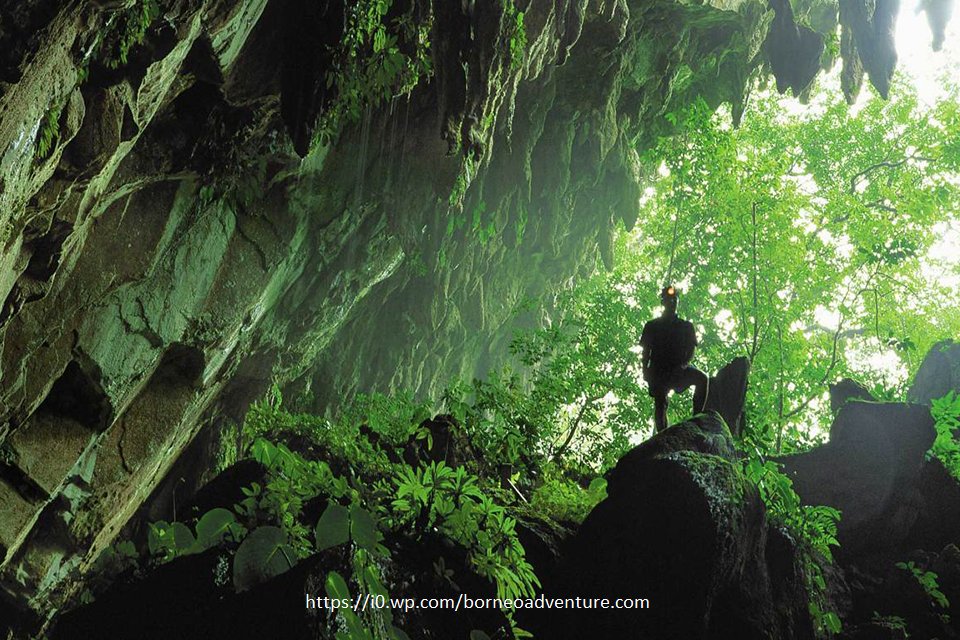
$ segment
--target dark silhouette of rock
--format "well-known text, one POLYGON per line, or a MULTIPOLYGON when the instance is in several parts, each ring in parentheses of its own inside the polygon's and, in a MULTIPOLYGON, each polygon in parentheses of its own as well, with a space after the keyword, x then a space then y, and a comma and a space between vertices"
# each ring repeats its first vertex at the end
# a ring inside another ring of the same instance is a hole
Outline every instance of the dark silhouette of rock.
POLYGON ((201 515, 214 508, 232 509, 233 505, 241 502, 245 496, 241 490, 256 482, 264 485, 265 468, 258 461, 251 459, 246 459, 238 462, 225 469, 197 491, 195 495, 191 498, 184 512, 188 515, 201 515))
POLYGON ((921 502, 920 513, 908 536, 907 545, 914 548, 936 549, 955 542, 960 542, 960 483, 947 470, 939 460, 931 459, 924 464, 914 488, 921 502))
POLYGON ((778 93, 783 94, 790 88, 794 96, 799 97, 808 87, 820 69, 820 59, 824 50, 823 37, 809 28, 796 23, 789 0, 770 0, 769 5, 776 13, 764 44, 764 45, 776 82, 778 93))
POLYGON ((941 51, 945 37, 946 27, 952 17, 954 0, 921 0, 917 10, 922 11, 926 13, 927 20, 933 35, 932 47, 934 51, 941 51))
POLYGON ((747 388, 749 368, 749 360, 745 357, 738 357, 723 367, 715 376, 710 379, 708 395, 704 411, 717 411, 729 427, 732 435, 739 436, 742 426, 742 415, 747 388))
POLYGON ((933 572, 937 574, 939 587, 950 603, 949 614, 954 621, 960 614, 960 549, 957 544, 952 543, 945 546, 938 555, 932 566, 933 572))
POLYGON ((851 105, 855 103, 863 84, 864 74, 864 69, 852 30, 846 27, 842 27, 840 41, 840 52, 843 63, 841 75, 841 86, 846 102, 851 105))
MULTIPOLYGON (((896 66, 897 56, 894 39, 894 27, 897 14, 899 10, 900 0, 878 0, 871 2, 864 0, 840 0, 839 7, 840 22, 845 33, 849 30, 853 40, 848 43, 850 50, 845 52, 844 58, 856 51, 863 68, 867 73, 873 85, 885 100, 888 96, 891 79, 896 66)), ((855 93, 847 96, 848 102, 856 97, 855 93)))
POLYGON ((212 549, 204 553, 180 558, 158 568, 142 581, 116 584, 93 603, 65 614, 58 622, 50 637, 56 640, 84 639, 98 637, 134 637, 147 639, 192 638, 239 638, 270 637, 294 640, 316 638, 327 619, 327 612, 322 609, 308 609, 304 606, 306 593, 324 595, 323 582, 311 577, 319 564, 319 556, 307 559, 280 576, 240 594, 234 594, 230 579, 228 555, 221 549, 212 549), (226 577, 218 580, 218 573, 226 577))
POLYGON ((951 340, 945 340, 935 344, 930 350, 916 373, 913 384, 908 392, 908 396, 912 401, 924 404, 930 404, 931 400, 943 397, 951 390, 960 391, 960 343, 956 343, 951 340))
POLYGON ((836 413, 848 400, 856 400, 877 401, 862 385, 849 378, 844 378, 839 383, 829 385, 830 400, 831 412, 836 413))
POLYGON ((718 414, 707 414, 668 429, 629 452, 608 475, 608 497, 591 512, 569 547, 563 592, 570 597, 649 598, 649 609, 615 610, 582 609, 551 614, 553 626, 539 635, 552 638, 655 638, 659 640, 713 638, 813 638, 798 555, 792 540, 766 522, 765 510, 755 487, 742 474, 729 430, 718 414))
POLYGON ((923 466, 925 454, 935 439, 932 417, 926 407, 906 404, 851 401, 842 406, 832 426, 829 442, 808 452, 777 458, 794 484, 794 488, 805 504, 831 506, 843 512, 838 531, 842 553, 856 553, 866 547, 875 549, 879 546, 894 548, 903 543, 918 518, 921 502, 914 486, 923 466))
MULTIPOLYGON (((284 35, 282 57, 279 71, 280 78, 281 114, 297 153, 301 158, 307 155, 313 140, 315 123, 326 102, 335 99, 334 92, 327 85, 325 71, 332 64, 330 52, 335 49, 342 34, 344 19, 344 6, 336 2, 315 2, 296 0, 280 8, 277 18, 284 35)), ((275 13, 277 7, 270 7, 275 13)))

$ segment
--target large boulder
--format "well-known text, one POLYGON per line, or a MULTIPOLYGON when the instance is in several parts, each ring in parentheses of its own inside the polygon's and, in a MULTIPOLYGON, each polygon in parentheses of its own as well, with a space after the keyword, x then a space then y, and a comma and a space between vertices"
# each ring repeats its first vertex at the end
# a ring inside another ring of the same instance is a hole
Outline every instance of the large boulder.
POLYGON ((924 404, 930 404, 931 400, 943 397, 952 390, 960 393, 960 343, 956 343, 951 340, 946 340, 936 344, 931 348, 917 372, 912 385, 908 393, 910 400, 924 404))
POLYGON ((920 514, 914 523, 907 540, 907 544, 910 548, 939 549, 952 543, 960 544, 960 484, 938 459, 931 459, 925 463, 915 486, 921 502, 920 514))
POLYGON ((705 410, 718 412, 729 427, 733 435, 738 435, 742 427, 742 415, 747 388, 750 363, 746 357, 737 357, 717 372, 716 376, 710 378, 705 410))
POLYGON ((613 609, 577 609, 551 613, 540 632, 541 637, 562 638, 586 637, 679 639, 720 638, 814 638, 802 569, 795 544, 790 537, 769 522, 755 486, 743 476, 728 426, 713 412, 669 428, 628 453, 608 475, 608 497, 593 510, 570 545, 563 595, 576 598, 645 598, 649 608, 613 609))
POLYGON ((838 531, 842 553, 855 553, 866 547, 876 549, 877 545, 896 547, 904 542, 920 514, 921 503, 915 485, 923 467, 926 453, 936 437, 929 409, 920 405, 850 401, 842 406, 832 426, 829 442, 808 452, 777 458, 804 503, 812 505, 828 505, 843 512, 838 531))
POLYGON ((837 413, 842 406, 847 402, 851 400, 859 400, 876 401, 876 398, 864 387, 859 383, 849 378, 845 378, 837 383, 829 385, 830 406, 833 413, 837 413))

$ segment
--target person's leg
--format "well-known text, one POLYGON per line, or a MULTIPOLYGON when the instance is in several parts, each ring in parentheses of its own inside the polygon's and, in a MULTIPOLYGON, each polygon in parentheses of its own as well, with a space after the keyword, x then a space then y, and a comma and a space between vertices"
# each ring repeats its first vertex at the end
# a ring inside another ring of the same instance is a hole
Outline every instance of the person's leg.
POLYGON ((694 379, 693 414, 703 413, 706 404, 709 386, 709 379, 707 375, 694 367, 687 367, 694 379))
POLYGON ((667 419, 666 415, 668 404, 666 392, 654 396, 655 420, 655 431, 659 433, 667 428, 667 419))
POLYGON ((674 389, 676 392, 681 393, 691 386, 694 386, 693 405, 693 414, 704 412, 708 391, 709 379, 705 374, 694 367, 688 366, 681 371, 677 378, 677 383, 674 389))

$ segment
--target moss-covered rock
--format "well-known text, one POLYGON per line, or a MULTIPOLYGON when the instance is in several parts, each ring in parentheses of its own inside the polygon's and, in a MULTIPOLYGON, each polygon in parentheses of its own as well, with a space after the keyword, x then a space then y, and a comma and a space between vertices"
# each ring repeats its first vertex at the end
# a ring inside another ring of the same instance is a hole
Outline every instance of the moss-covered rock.
POLYGON ((608 498, 593 510, 572 542, 566 572, 565 596, 610 599, 636 597, 649 599, 649 609, 578 610, 539 621, 548 637, 584 637, 585 632, 610 637, 673 638, 814 638, 808 607, 807 582, 795 543, 778 528, 767 524, 765 509, 755 486, 744 477, 727 426, 713 413, 667 429, 624 456, 609 476, 608 498))

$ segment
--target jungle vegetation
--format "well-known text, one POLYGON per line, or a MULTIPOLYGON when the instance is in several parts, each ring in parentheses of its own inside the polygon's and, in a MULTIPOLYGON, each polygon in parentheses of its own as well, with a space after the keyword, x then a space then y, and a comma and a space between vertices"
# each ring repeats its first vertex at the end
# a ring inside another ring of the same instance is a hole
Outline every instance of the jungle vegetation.
MULTIPOLYGON (((830 508, 803 506, 769 455, 801 451, 823 440, 831 419, 826 386, 846 376, 858 379, 878 400, 901 401, 924 353, 939 339, 960 335, 960 265, 949 248, 960 232, 960 107, 955 97, 924 105, 906 83, 899 83, 887 101, 876 98, 850 109, 838 92, 825 91, 815 107, 792 115, 772 93, 756 96, 737 129, 723 110, 714 114, 701 100, 665 117, 676 131, 642 153, 650 180, 636 227, 618 235, 615 266, 541 300, 527 300, 517 314, 546 305, 553 311, 551 325, 517 334, 500 366, 483 379, 453 381, 439 398, 416 398, 409 393, 361 395, 329 417, 296 413, 297 398, 283 399, 278 388, 252 409, 243 425, 223 437, 222 467, 250 455, 269 467, 268 480, 246 488, 237 506, 152 524, 149 550, 119 544, 104 562, 159 563, 220 544, 236 552, 233 581, 239 591, 279 573, 312 554, 331 550, 342 555, 342 569, 328 572, 326 595, 339 598, 362 593, 389 596, 385 570, 392 554, 384 539, 401 531, 417 539, 437 534, 463 547, 472 570, 489 580, 499 597, 531 597, 540 585, 516 535, 516 521, 532 514, 559 523, 578 523, 605 494, 604 472, 652 431, 652 404, 641 379, 638 342, 643 323, 658 314, 657 293, 665 282, 675 283, 681 291, 680 315, 694 321, 701 341, 694 363, 712 374, 736 356, 747 356, 752 367, 741 443, 744 475, 758 484, 771 516, 801 539, 807 560, 812 612, 823 637, 838 632, 842 622, 823 604, 821 566, 830 560, 840 513, 830 508), (437 435, 424 422, 436 414, 448 414, 457 463, 427 458, 437 435), (304 505, 319 495, 329 497, 319 521, 305 516, 304 505)), ((932 452, 960 479, 957 437, 960 400, 950 395, 933 405, 939 437, 932 452)), ((346 638, 404 638, 388 607, 363 613, 343 612, 346 638)), ((689 396, 671 402, 671 423, 688 418, 689 396)))

